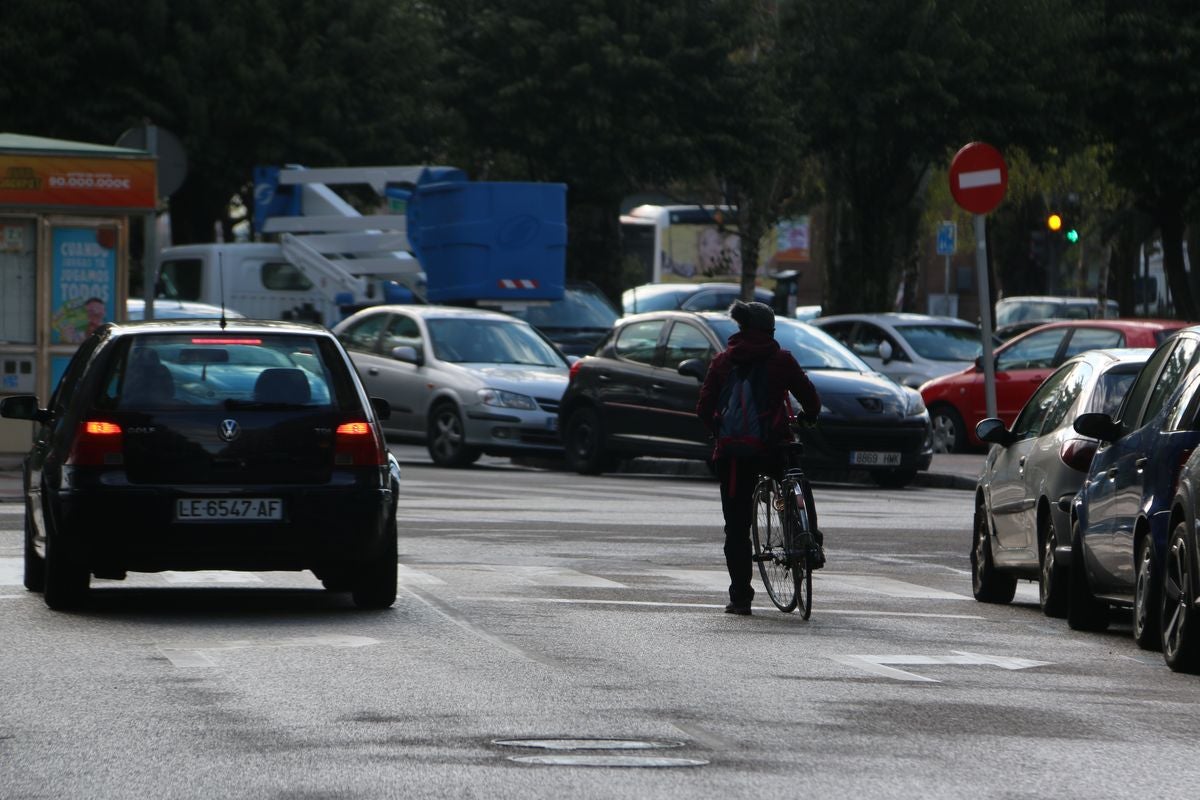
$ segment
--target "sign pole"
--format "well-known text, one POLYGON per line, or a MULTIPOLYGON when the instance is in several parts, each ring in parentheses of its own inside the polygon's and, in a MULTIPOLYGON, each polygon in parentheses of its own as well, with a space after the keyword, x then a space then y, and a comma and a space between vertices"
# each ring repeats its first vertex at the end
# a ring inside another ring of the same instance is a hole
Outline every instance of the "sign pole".
POLYGON ((984 214, 975 214, 974 219, 974 230, 976 241, 976 265, 982 340, 982 357, 985 386, 985 395, 987 415, 990 419, 997 417, 995 385, 995 365, 992 341, 993 336, 987 263, 986 218, 984 214))

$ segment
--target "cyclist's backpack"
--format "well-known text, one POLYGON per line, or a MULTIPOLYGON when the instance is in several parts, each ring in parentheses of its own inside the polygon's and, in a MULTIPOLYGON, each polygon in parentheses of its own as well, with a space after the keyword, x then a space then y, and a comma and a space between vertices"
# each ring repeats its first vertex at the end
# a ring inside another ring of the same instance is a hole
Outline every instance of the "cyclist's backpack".
POLYGON ((767 408, 768 371, 765 360, 749 365, 734 365, 719 397, 719 420, 715 451, 716 457, 747 457, 761 454, 767 449, 771 435, 770 414, 767 408))

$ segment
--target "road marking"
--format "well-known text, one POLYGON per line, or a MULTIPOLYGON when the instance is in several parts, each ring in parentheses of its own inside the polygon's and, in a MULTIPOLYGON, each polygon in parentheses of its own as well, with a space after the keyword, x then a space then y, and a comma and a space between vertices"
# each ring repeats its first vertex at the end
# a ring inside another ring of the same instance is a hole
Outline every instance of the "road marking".
MULTIPOLYGON (((488 596, 465 596, 460 599, 475 602, 494 602, 527 603, 538 602, 569 605, 603 605, 652 607, 714 609, 723 609, 725 604, 694 603, 659 601, 650 601, 561 598, 498 597, 488 596)), ((813 610, 814 615, 819 614, 851 616, 903 617, 972 620, 982 620, 986 617, 977 615, 917 612, 903 612, 845 609, 826 609, 813 610)), ((754 611, 775 611, 774 606, 753 606, 754 611)))
POLYGON ((501 637, 491 633, 467 619, 464 615, 438 597, 403 585, 403 589, 460 628, 520 658, 551 667, 558 668, 562 665, 550 658, 524 649, 501 637))
POLYGON ((203 570, 186 572, 166 571, 160 573, 162 579, 171 584, 223 584, 246 583, 264 583, 263 579, 253 573, 217 570, 203 570))
POLYGON ((398 564, 398 580, 399 584, 428 586, 433 585, 445 585, 445 581, 429 573, 413 569, 402 564, 398 564))
POLYGON ((874 674, 902 681, 939 683, 940 681, 888 666, 889 664, 910 665, 965 665, 972 666, 981 665, 994 666, 1009 670, 1015 670, 1048 665, 1052 663, 1012 657, 983 655, 954 650, 954 655, 945 656, 931 655, 858 655, 830 656, 834 661, 859 668, 874 674))
POLYGON ((213 652, 246 649, 302 647, 335 647, 356 648, 378 644, 379 640, 369 637, 333 634, 304 637, 290 637, 261 639, 229 640, 210 642, 184 642, 172 644, 157 644, 156 649, 175 666, 183 668, 204 667, 215 667, 218 663, 208 654, 213 652))
POLYGON ((24 512, 24 503, 0 503, 0 515, 22 515, 24 512))
POLYGON ((22 556, 21 558, 0 558, 0 586, 23 586, 24 578, 24 560, 22 556))
POLYGON ((847 575, 826 573, 820 577, 814 576, 814 580, 818 581, 823 590, 846 590, 898 598, 964 600, 973 599, 965 595, 931 588, 907 582, 875 575, 847 575))

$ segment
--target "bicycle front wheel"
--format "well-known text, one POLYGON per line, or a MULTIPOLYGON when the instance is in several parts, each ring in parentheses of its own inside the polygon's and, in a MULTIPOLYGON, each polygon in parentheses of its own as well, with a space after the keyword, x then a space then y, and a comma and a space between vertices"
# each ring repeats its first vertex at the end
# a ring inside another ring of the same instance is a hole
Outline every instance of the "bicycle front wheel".
POLYGON ((812 598, 812 571, 809 564, 808 555, 813 538, 810 530, 808 513, 794 508, 789 513, 791 525, 794 535, 790 537, 793 543, 792 552, 792 576, 794 580, 798 607, 803 619, 808 620, 811 614, 812 598))
POLYGON ((790 551, 787 545, 788 532, 785 523, 786 515, 782 513, 782 499, 776 483, 769 479, 763 479, 756 486, 754 497, 755 512, 752 524, 752 533, 755 555, 763 585, 772 601, 780 611, 789 612, 797 607, 797 584, 792 567, 790 551))

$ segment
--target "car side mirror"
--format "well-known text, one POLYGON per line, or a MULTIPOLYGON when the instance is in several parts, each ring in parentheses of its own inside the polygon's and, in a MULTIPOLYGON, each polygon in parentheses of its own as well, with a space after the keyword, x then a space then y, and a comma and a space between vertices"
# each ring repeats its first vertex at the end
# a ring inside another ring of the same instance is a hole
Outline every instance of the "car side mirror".
POLYGON ((0 417, 12 419, 30 420, 41 423, 47 423, 53 416, 49 410, 40 408, 36 395, 15 395, 0 399, 0 417))
POLYGON ((878 354, 882 361, 885 365, 891 361, 894 354, 892 346, 889 341, 882 341, 878 346, 878 354))
POLYGON ((413 364, 417 366, 422 366, 425 362, 423 356, 415 347, 408 345, 402 345, 394 348, 391 352, 393 358, 400 361, 413 364))
POLYGON ((390 419, 391 415, 391 405, 387 400, 379 397, 370 397, 369 400, 376 416, 379 420, 384 421, 390 419))
POLYGON ((976 434, 981 441, 1006 447, 1015 441, 1015 436, 1005 426, 1001 419, 995 418, 987 418, 976 424, 976 434))
POLYGON ((1076 417, 1073 423, 1074 430, 1081 434, 1101 441, 1110 442, 1116 441, 1121 435, 1120 427, 1112 419, 1108 414, 1095 412, 1083 414, 1076 417))
POLYGON ((678 366, 677 370, 681 375, 693 377, 702 382, 704 380, 707 370, 707 365, 705 361, 693 358, 682 361, 678 366))

